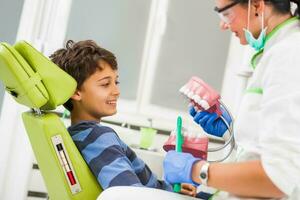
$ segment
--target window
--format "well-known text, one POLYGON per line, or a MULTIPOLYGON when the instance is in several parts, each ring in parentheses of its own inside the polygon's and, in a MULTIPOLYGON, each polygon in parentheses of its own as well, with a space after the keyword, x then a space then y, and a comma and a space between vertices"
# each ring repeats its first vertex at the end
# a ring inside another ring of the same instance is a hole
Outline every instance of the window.
MULTIPOLYGON (((5 1, 1 2, 0 11, 0 22, 1 26, 0 33, 0 41, 2 42, 6 42, 12 44, 15 42, 19 23, 22 9, 24 0, 20 1, 5 1)), ((3 85, 0 80, 0 113, 2 112, 1 111, 4 95, 5 90, 3 85)))
POLYGON ((221 89, 225 66, 230 35, 222 32, 218 30, 219 20, 212 11, 214 5, 214 1, 207 1, 189 0, 188 2, 183 0, 173 0, 169 2, 167 14, 167 22, 166 29, 161 42, 160 51, 155 68, 155 75, 152 80, 150 104, 180 110, 186 110, 187 105, 183 102, 182 98, 179 98, 178 90, 191 76, 196 75, 203 79, 217 90, 220 91, 221 89))
MULTIPOLYGON (((80 40, 89 38, 95 40, 104 47, 109 49, 117 55, 120 65, 121 97, 126 111, 148 118, 159 118, 172 119, 163 113, 178 112, 185 112, 187 106, 178 93, 178 89, 193 75, 200 76, 220 92, 221 88, 229 43, 230 35, 222 33, 218 30, 218 18, 212 10, 214 2, 206 1, 191 0, 187 3, 183 0, 160 1, 117 0, 113 1, 95 0, 88 3, 81 1, 73 1, 70 14, 66 37, 68 39, 80 40), (162 37, 155 47, 155 37, 162 37), (147 53, 154 48, 157 53, 147 53), (153 64, 148 64, 153 60, 157 61, 153 64), (156 17, 161 18, 155 21, 156 17), (159 32, 156 36, 154 32, 159 32), (145 65, 145 60, 149 61, 145 65)), ((120 107, 122 113, 122 103, 120 107)))
POLYGON ((109 1, 101 0, 91 0, 87 1, 74 0, 64 4, 60 1, 55 2, 47 15, 49 21, 48 32, 40 43, 44 43, 44 53, 50 52, 62 46, 58 41, 65 41, 69 39, 77 40, 93 39, 99 44, 115 53, 119 62, 121 97, 119 105, 119 114, 107 119, 113 121, 126 122, 140 126, 149 126, 148 118, 152 119, 154 127, 168 130, 173 126, 178 113, 189 119, 187 112, 187 104, 178 93, 179 88, 193 75, 199 76, 219 91, 221 90, 231 34, 219 31, 219 20, 213 11, 214 1, 184 0, 113 0, 109 1))
POLYGON ((80 40, 91 39, 95 40, 101 46, 115 53, 119 62, 121 89, 121 94, 123 99, 131 100, 135 100, 137 97, 138 81, 143 50, 151 1, 149 0, 115 0, 111 1, 103 0, 91 0, 88 2, 79 0, 75 0, 72 5, 69 20, 66 37, 66 39, 72 39, 76 41, 80 40))

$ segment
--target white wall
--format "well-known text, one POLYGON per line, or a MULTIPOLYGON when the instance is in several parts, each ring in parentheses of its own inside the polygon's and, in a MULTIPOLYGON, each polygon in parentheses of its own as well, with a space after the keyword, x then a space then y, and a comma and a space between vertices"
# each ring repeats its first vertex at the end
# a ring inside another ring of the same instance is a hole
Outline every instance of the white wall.
MULTIPOLYGON (((0 143, 0 200, 15 200, 26 199, 29 177, 31 173, 33 161, 33 154, 23 124, 21 117, 22 112, 26 111, 29 109, 19 105, 6 93, 4 94, 2 110, 0 116, 0 134, 1 138, 0 143)), ((23 1, 14 1, 6 0, 3 5, 1 1, 0 14, 0 23, 2 19, 6 22, 0 24, 16 26, 16 29, 10 31, 10 36, 14 36, 17 41, 22 40, 26 40, 35 46, 40 52, 47 43, 45 42, 40 46, 40 40, 44 38, 53 27, 50 26, 49 19, 59 21, 61 16, 57 15, 55 19, 51 19, 51 13, 58 10, 67 15, 69 12, 60 10, 65 8, 63 5, 71 2, 66 0, 62 1, 58 0, 24 0, 24 7, 23 5, 23 1), (19 16, 18 20, 11 21, 9 20, 15 19, 15 16, 19 16)), ((11 41, 1 38, 2 41, 6 41, 12 44, 14 43, 15 39, 11 41)), ((0 30, 6 30, 5 27, 0 30)))
POLYGON ((252 70, 249 64, 252 55, 254 51, 247 46, 243 46, 239 44, 239 39, 232 35, 231 37, 231 41, 228 53, 225 75, 224 76, 222 88, 222 99, 226 105, 230 108, 233 113, 235 113, 238 111, 239 105, 241 98, 246 86, 247 78, 243 75, 252 70))
POLYGON ((27 181, 30 170, 32 166, 32 158, 33 160, 31 149, 21 118, 21 114, 25 109, 24 107, 18 106, 14 100, 6 93, 4 97, 2 112, 0 118, 0 132, 1 136, 0 145, 0 199, 3 200, 10 200, 25 199, 27 192, 27 181))
MULTIPOLYGON (((0 84, 0 139, 0 193, 0 199, 6 200, 7 199, 23 199, 26 195, 26 182, 30 166, 26 164, 28 159, 30 160, 32 155, 30 151, 30 147, 27 140, 27 136, 22 125, 20 117, 21 110, 24 109, 16 104, 7 94, 4 94, 4 89, 2 84, 0 84)), ((12 44, 15 42, 19 25, 20 18, 24 0, 15 1, 5 0, 1 0, 0 13, 0 22, 1 26, 0 33, 0 41, 12 44)))
POLYGON ((4 95, 4 91, 5 93, 4 88, 4 87, 0 81, 0 114, 1 112, 2 106, 4 95))

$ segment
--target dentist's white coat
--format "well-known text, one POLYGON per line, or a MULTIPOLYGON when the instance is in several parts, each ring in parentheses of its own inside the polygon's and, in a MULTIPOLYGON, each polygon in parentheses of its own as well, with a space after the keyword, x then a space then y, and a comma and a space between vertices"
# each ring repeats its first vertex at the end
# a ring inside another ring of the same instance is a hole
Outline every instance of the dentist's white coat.
POLYGON ((287 21, 271 36, 267 42, 263 53, 258 56, 256 60, 256 66, 251 77, 248 82, 248 90, 243 97, 238 114, 236 117, 235 130, 236 138, 238 145, 244 150, 239 160, 261 159, 265 171, 274 184, 291 199, 300 199, 300 21, 294 18, 287 21))

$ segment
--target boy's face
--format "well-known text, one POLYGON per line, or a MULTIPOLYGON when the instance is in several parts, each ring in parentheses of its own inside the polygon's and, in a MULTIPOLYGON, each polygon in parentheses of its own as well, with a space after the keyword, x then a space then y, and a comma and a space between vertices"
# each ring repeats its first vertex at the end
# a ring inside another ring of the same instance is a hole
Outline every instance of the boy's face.
POLYGON ((81 120, 99 120, 103 117, 112 115, 117 112, 117 101, 119 97, 120 93, 118 85, 118 75, 117 71, 112 69, 110 65, 106 62, 101 60, 100 59, 99 64, 103 70, 98 70, 87 79, 84 82, 80 89, 76 91, 74 95, 72 96, 73 102, 74 107, 83 119, 81 120))

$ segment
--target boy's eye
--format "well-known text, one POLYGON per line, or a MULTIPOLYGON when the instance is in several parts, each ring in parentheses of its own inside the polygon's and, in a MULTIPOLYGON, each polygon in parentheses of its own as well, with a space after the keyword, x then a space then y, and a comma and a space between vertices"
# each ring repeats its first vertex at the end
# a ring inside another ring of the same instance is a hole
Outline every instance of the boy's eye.
POLYGON ((108 82, 106 83, 101 84, 101 86, 109 86, 110 83, 108 82))
MULTIPOLYGON (((109 81, 107 82, 101 83, 100 86, 107 87, 112 83, 109 81)), ((116 86, 117 85, 121 83, 119 81, 115 81, 116 86)))

